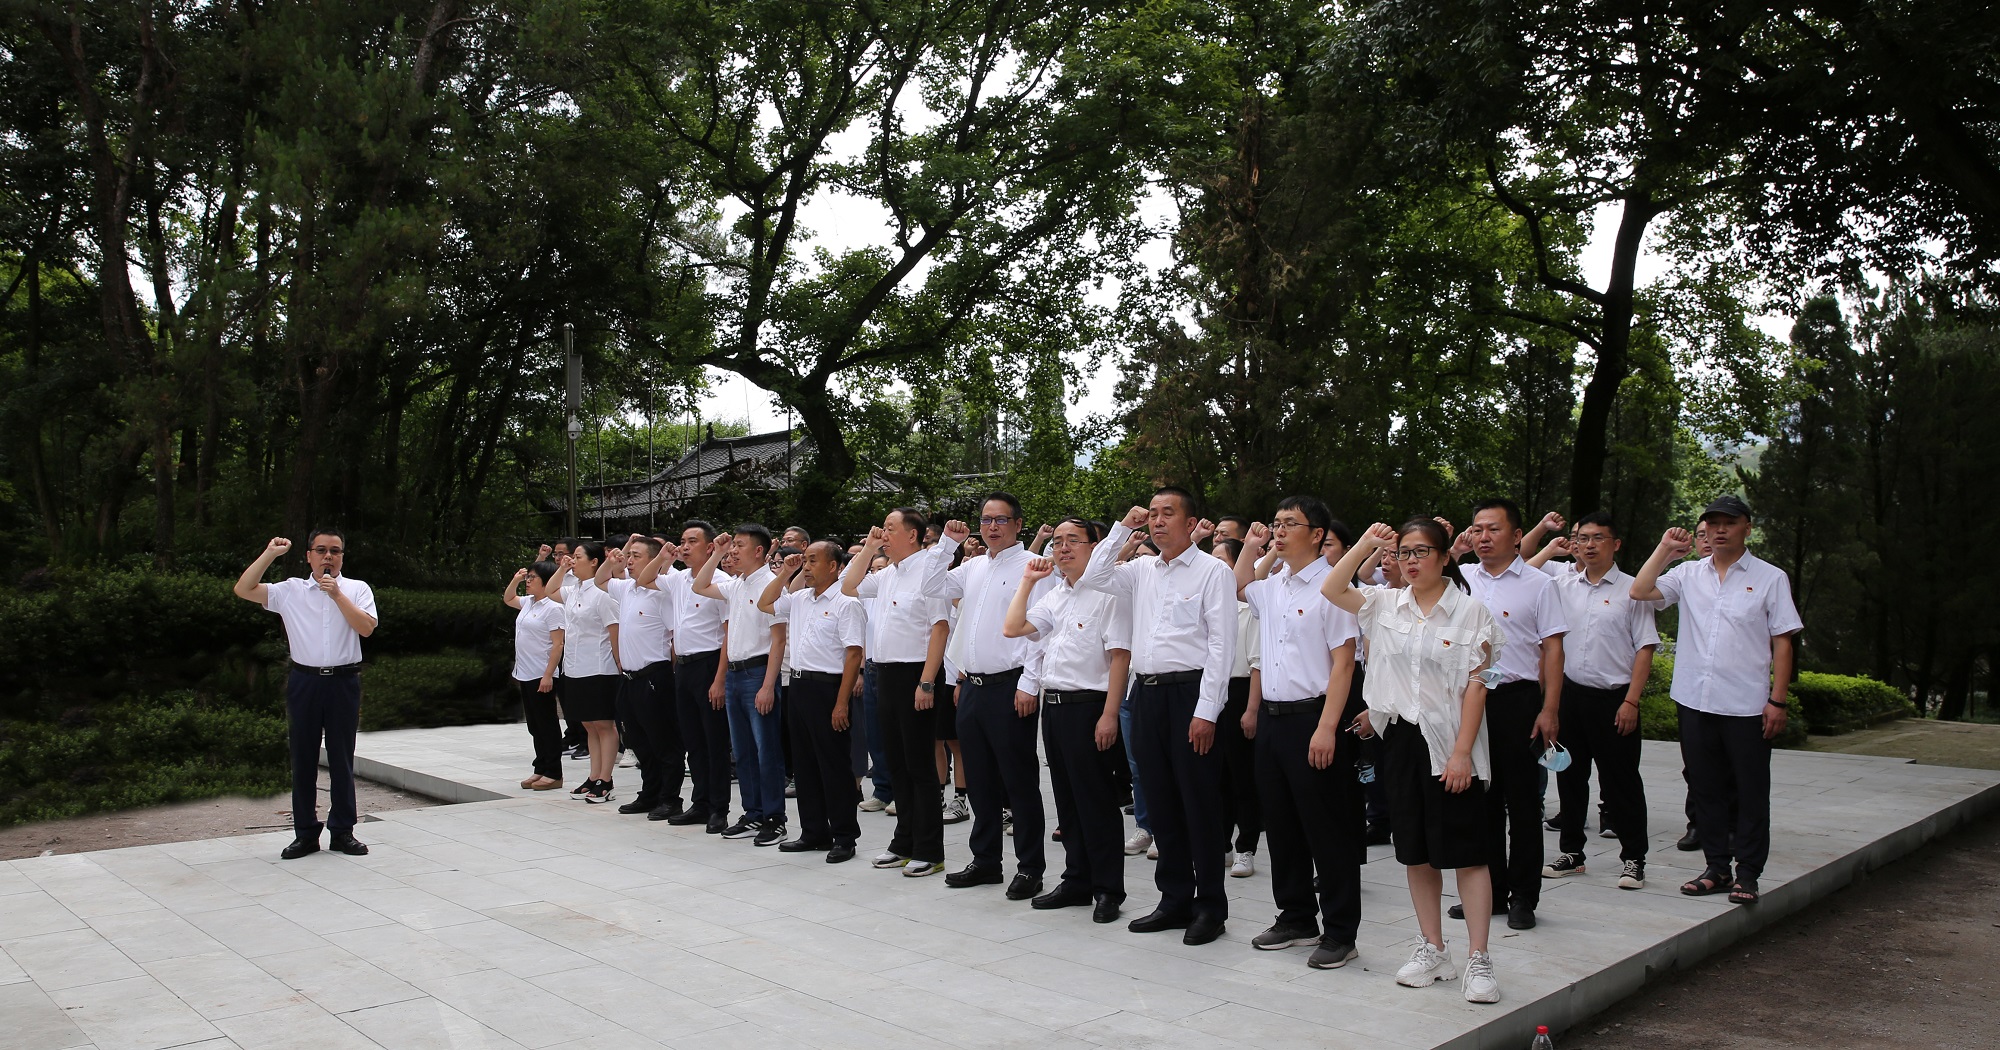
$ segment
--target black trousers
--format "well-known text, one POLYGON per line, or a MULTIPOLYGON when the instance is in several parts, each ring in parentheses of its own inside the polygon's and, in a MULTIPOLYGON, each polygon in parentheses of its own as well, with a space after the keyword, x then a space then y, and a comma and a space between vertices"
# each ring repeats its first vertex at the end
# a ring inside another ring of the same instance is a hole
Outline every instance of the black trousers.
POLYGON ((937 863, 944 859, 942 803, 935 761, 935 715, 928 709, 920 711, 915 708, 915 690, 922 678, 922 663, 877 663, 878 705, 891 784, 897 807, 896 827, 889 846, 890 852, 919 861, 937 863))
POLYGON ((1246 677, 1230 679, 1225 707, 1216 728, 1215 749, 1223 753, 1223 806, 1226 836, 1233 831, 1235 852, 1255 852, 1263 827, 1253 742, 1242 733, 1241 720, 1247 709, 1250 680, 1246 677))
POLYGON ((1042 706, 1042 730, 1059 826, 1063 831, 1064 866, 1061 878, 1062 886, 1085 888, 1118 903, 1125 899, 1123 829, 1119 788, 1102 756, 1114 752, 1122 759, 1122 744, 1115 740, 1110 751, 1100 751, 1095 744, 1095 726, 1104 713, 1105 702, 1071 703, 1042 706))
POLYGON ((792 745, 801 841, 854 847, 859 835, 857 808, 860 800, 855 778, 851 774, 852 721, 860 716, 859 702, 849 703, 850 729, 833 729, 833 716, 839 687, 837 683, 795 678, 787 690, 785 703, 792 745))
POLYGON ((322 828, 317 812, 317 778, 323 737, 330 778, 329 812, 325 824, 336 834, 351 834, 358 818, 353 762, 361 698, 361 686, 359 674, 321 676, 293 669, 288 675, 286 689, 289 746, 292 771, 292 802, 295 836, 316 840, 322 828))
POLYGON ((1154 881, 1162 895, 1159 909, 1169 915, 1204 915, 1226 920, 1229 905, 1225 894, 1227 839, 1221 803, 1222 756, 1213 746, 1206 755, 1197 754, 1187 740, 1200 689, 1199 682, 1147 686, 1138 678, 1133 688, 1133 749, 1159 854, 1154 881))
POLYGON ((1045 871, 1044 822, 1040 784, 1040 761, 1036 746, 1040 712, 1021 718, 1013 705, 1021 671, 979 676, 983 684, 975 684, 962 674, 957 690, 957 732, 974 821, 969 841, 974 865, 998 867, 1002 865, 1003 808, 1013 808, 1013 840, 1018 872, 1039 878, 1045 871))
POLYGON ((1324 769, 1312 768, 1308 748, 1324 712, 1324 703, 1298 709, 1264 706, 1254 741, 1257 779, 1269 841, 1268 867, 1280 924, 1313 924, 1329 940, 1352 944, 1357 937, 1361 913, 1361 868, 1366 859, 1364 798, 1354 772, 1359 742, 1348 729, 1362 705, 1358 687, 1340 714, 1333 761, 1324 769))
POLYGON ((1486 713, 1492 782, 1488 791, 1488 852, 1496 912, 1517 901, 1532 909, 1539 905, 1544 846, 1541 809, 1541 772, 1538 745, 1530 739, 1545 696, 1539 683, 1519 680, 1488 691, 1486 713))
POLYGON ((518 681, 525 722, 531 736, 534 752, 533 771, 538 775, 559 781, 563 779, 562 760, 563 755, 562 734, 557 708, 557 697, 553 691, 545 693, 539 691, 540 680, 518 681))
POLYGON ((1582 853, 1587 840, 1584 826, 1589 807, 1591 770, 1594 762, 1599 778, 1601 796, 1609 825, 1620 832, 1620 859, 1644 861, 1647 854, 1647 818, 1644 785, 1640 772, 1641 734, 1622 735, 1616 730, 1615 719, 1626 695, 1627 687, 1593 688, 1565 679, 1561 699, 1562 742, 1571 754, 1571 765, 1557 774, 1561 822, 1559 846, 1564 853, 1582 853))
POLYGON ((657 661, 621 680, 617 696, 617 712, 622 732, 622 745, 632 750, 640 765, 641 791, 633 801, 654 805, 678 803, 685 778, 685 753, 670 699, 674 692, 673 666, 669 661, 657 661))
POLYGON ((677 665, 674 676, 675 712, 692 784, 689 809, 713 818, 726 816, 729 810, 730 790, 730 738, 726 711, 712 706, 707 695, 715 679, 720 656, 718 649, 704 653, 690 654, 677 665))
MULTIPOLYGON (((567 716, 566 710, 563 715, 564 725, 560 742, 564 750, 569 750, 587 743, 587 736, 581 721, 567 716)), ((554 683, 554 696, 559 703, 564 699, 566 678, 558 670, 554 683)))
POLYGON ((1733 859, 1737 876, 1760 877, 1768 859, 1770 840, 1770 742, 1763 737, 1761 716, 1729 716, 1697 711, 1678 705, 1681 746, 1695 808, 1695 826, 1709 869, 1728 871, 1733 859))

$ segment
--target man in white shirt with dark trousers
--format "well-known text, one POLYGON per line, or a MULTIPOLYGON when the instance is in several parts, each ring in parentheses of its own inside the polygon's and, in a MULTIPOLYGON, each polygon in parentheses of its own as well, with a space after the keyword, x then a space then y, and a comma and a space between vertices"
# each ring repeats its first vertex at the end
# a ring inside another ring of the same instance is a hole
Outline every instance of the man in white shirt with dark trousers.
POLYGON ((1163 896, 1155 911, 1131 922, 1127 929, 1142 934, 1183 928, 1185 944, 1206 944, 1222 934, 1229 910, 1225 892, 1227 844, 1220 801, 1222 755, 1215 750, 1215 724, 1224 707, 1239 626, 1234 577, 1228 565, 1192 546, 1198 516, 1191 493, 1173 486, 1156 491, 1148 508, 1134 507, 1096 548, 1077 586, 1129 596, 1131 610, 1133 746, 1159 852, 1154 881, 1163 896), (1129 536, 1143 523, 1160 555, 1120 564, 1117 558, 1129 536))
MULTIPOLYGON (((1028 667, 1034 643, 1004 635, 1006 614, 1023 573, 1034 557, 1018 542, 1023 518, 1018 499, 997 491, 983 501, 979 523, 985 551, 950 570, 951 557, 970 535, 965 522, 948 521, 938 544, 928 552, 923 589, 932 599, 960 602, 951 647, 962 654, 957 691, 957 730, 974 821, 969 843, 973 856, 965 869, 946 875, 945 885, 956 888, 1002 883, 1003 810, 1012 799, 1013 835, 1017 872, 1005 895, 1012 900, 1030 900, 1041 893, 1046 863, 1040 781, 1041 762, 1037 754, 1039 671, 1028 667)), ((1048 591, 1046 578, 1033 588, 1031 602, 1048 591)))
POLYGON ((622 678, 616 700, 623 741, 638 760, 642 786, 635 797, 617 809, 620 814, 647 813, 650 819, 665 820, 683 811, 680 792, 685 776, 685 756, 673 704, 674 683, 669 644, 671 599, 658 585, 657 575, 641 583, 634 572, 656 561, 665 545, 658 539, 634 533, 623 548, 609 553, 613 573, 602 585, 618 604, 619 631, 612 645, 622 678))
POLYGON ((341 575, 346 545, 344 535, 338 529, 320 528, 307 536, 309 579, 294 578, 268 584, 261 581, 273 562, 291 549, 291 540, 276 536, 242 574, 232 590, 236 596, 257 603, 283 619, 292 664, 285 688, 293 787, 292 800, 295 840, 280 853, 288 861, 319 851, 321 825, 317 812, 317 776, 323 736, 331 783, 327 828, 331 829, 330 849, 350 855, 366 855, 369 849, 352 835, 358 818, 353 765, 360 704, 361 638, 371 635, 378 621, 372 589, 365 583, 341 575))

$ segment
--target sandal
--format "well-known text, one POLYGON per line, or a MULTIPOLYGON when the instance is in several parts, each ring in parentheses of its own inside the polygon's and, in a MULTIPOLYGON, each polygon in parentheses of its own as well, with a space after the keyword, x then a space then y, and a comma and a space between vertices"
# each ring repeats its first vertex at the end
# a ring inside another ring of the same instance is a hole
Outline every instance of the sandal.
POLYGON ((537 774, 524 779, 520 783, 520 788, 525 789, 530 789, 535 787, 536 783, 544 778, 537 774))
POLYGON ((1680 890, 1684 895, 1693 896, 1711 895, 1723 891, 1730 881, 1730 873, 1711 869, 1704 872, 1695 879, 1681 886, 1680 890))
POLYGON ((535 779, 531 786, 533 790, 542 791, 562 788, 563 780, 542 776, 535 779))
POLYGON ((1730 890, 1728 897, 1729 902, 1733 904, 1745 905, 1757 903, 1760 896, 1756 879, 1751 877, 1743 877, 1739 876, 1730 890))

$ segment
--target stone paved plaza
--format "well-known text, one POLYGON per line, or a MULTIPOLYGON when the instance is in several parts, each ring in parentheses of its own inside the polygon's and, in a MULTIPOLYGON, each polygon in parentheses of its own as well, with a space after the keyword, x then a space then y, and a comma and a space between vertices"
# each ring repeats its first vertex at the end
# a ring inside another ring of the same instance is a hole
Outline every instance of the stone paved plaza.
MULTIPOLYGON (((514 725, 365 734, 359 746, 363 775, 464 803, 392 813, 357 829, 373 854, 278 861, 283 832, 0 863, 0 1045, 15 1050, 202 1048, 741 1048, 1260 1047, 1524 1047, 1536 1023, 1562 1030, 1646 982, 1801 907, 2000 801, 2000 773, 1914 765, 1891 759, 1781 751, 1774 760, 1776 834, 1764 902, 1752 909, 1677 894, 1700 856, 1675 852, 1683 791, 1673 745, 1645 745, 1653 827, 1648 889, 1616 890, 1616 842, 1592 837, 1590 875, 1546 885, 1538 930, 1515 934, 1496 923, 1493 949, 1505 1001, 1496 1007, 1465 1004, 1456 983, 1411 991, 1392 982, 1417 933, 1401 870, 1377 847, 1366 870, 1360 960, 1339 971, 1307 970, 1304 949, 1257 953, 1247 943, 1272 917, 1267 873, 1229 882, 1232 915, 1224 939, 1201 948, 1088 922, 1087 908, 1038 913, 989 886, 964 891, 867 867, 866 856, 886 843, 893 817, 862 813, 863 857, 842 867, 585 805, 557 792, 526 796, 512 788, 527 773, 525 729, 514 725)), ((1146 913, 1157 898, 1144 857, 1129 861, 1127 917, 1146 913)), ((948 865, 964 863, 969 823, 947 827, 948 865)))

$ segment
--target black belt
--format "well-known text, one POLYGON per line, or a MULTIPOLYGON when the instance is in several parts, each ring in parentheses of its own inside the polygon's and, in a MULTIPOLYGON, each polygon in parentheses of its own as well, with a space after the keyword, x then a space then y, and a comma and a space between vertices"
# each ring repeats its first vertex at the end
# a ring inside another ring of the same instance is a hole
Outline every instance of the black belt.
POLYGON ((1067 691, 1045 690, 1042 695, 1042 703, 1049 705, 1077 704, 1086 703, 1105 703, 1108 699, 1108 692, 1103 690, 1071 690, 1067 691))
POLYGON ((350 664, 335 666, 316 667, 302 664, 296 661, 291 661, 291 668, 295 671, 311 675, 322 676, 350 676, 359 674, 363 665, 359 662, 350 664))
POLYGON ((797 669, 792 672, 793 678, 809 681, 837 684, 841 683, 844 677, 842 673, 797 669))
POLYGON ((1282 716, 1324 708, 1326 697, 1322 695, 1295 701, 1263 701, 1260 710, 1273 716, 1282 716))
POLYGON ((767 653, 742 660, 728 662, 728 670, 735 671, 750 669, 767 666, 769 658, 767 653))
POLYGON ((621 669, 620 674, 629 680, 647 676, 663 665, 669 664, 669 661, 662 660, 652 662, 638 669, 632 670, 621 669))
POLYGON ((1198 682, 1203 674, 1197 669, 1190 671, 1179 671, 1148 675, 1144 674, 1137 675, 1137 684, 1144 686, 1162 686, 1198 682))
POLYGON ((678 665, 702 658, 719 655, 720 649, 675 654, 674 663, 678 665))
POLYGON ((1003 671, 980 674, 960 672, 960 681, 983 687, 989 684, 1001 684, 1002 680, 1011 677, 1017 680, 1024 670, 1021 666, 1003 671))

